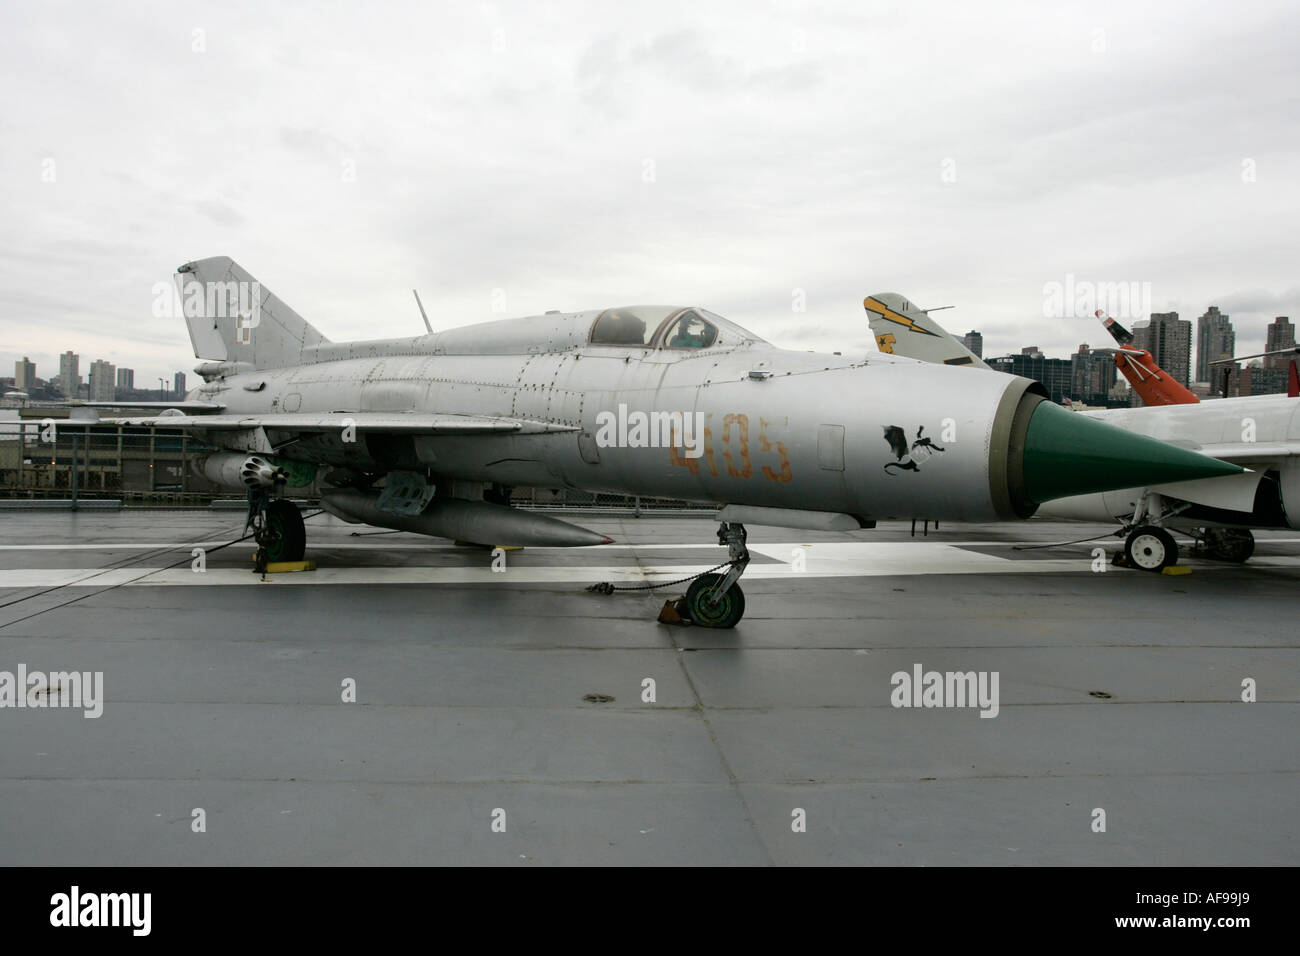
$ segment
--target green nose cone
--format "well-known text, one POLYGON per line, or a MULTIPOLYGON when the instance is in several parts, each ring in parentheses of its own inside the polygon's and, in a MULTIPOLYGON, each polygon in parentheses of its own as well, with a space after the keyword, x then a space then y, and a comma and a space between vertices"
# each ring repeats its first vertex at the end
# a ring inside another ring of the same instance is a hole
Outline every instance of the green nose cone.
POLYGON ((1243 472, 1238 466, 1097 421, 1044 400, 1034 409, 1026 432, 1023 465, 1025 492, 1030 500, 1037 503, 1074 495, 1236 474, 1243 472))

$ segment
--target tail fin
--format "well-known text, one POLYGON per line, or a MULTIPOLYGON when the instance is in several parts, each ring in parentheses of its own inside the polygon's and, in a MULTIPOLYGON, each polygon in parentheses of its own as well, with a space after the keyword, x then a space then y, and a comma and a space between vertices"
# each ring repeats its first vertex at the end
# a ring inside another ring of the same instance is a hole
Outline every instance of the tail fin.
POLYGON ((863 302, 880 351, 938 364, 989 368, 980 358, 949 334, 923 310, 919 309, 902 296, 894 293, 868 295, 863 302))
POLYGON ((176 279, 196 358, 248 363, 254 368, 275 368, 299 364, 304 347, 329 342, 324 336, 228 257, 214 257, 186 263, 178 268, 176 279))
POLYGON ((1120 346, 1114 357, 1116 366, 1129 382, 1131 386, 1147 406, 1156 406, 1199 403, 1198 397, 1172 378, 1157 364, 1149 351, 1139 349, 1132 345, 1134 335, 1102 310, 1096 310, 1095 315, 1120 346))
POLYGON ((1125 347, 1115 351, 1114 359, 1117 367, 1129 382, 1133 389, 1147 406, 1198 404, 1199 398, 1171 377, 1157 364, 1149 351, 1125 347))

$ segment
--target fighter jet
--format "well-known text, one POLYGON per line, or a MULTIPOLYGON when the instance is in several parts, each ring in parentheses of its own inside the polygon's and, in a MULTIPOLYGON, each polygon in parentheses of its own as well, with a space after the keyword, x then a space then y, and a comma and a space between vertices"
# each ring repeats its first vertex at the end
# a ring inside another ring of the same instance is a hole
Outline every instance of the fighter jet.
POLYGON ((502 320, 395 339, 333 343, 228 257, 190 261, 178 268, 177 286, 203 382, 176 409, 126 423, 184 429, 217 449, 199 467, 215 483, 249 491, 249 519, 265 561, 292 561, 305 554, 304 520, 284 492, 323 474, 322 508, 342 519, 489 545, 583 546, 607 543, 607 537, 559 520, 509 507, 511 488, 529 486, 676 498, 720 505, 718 541, 729 548, 727 571, 698 576, 684 597, 690 618, 700 625, 731 628, 745 610, 738 581, 748 562, 745 523, 851 531, 891 517, 979 521, 1030 517, 1043 502, 1064 496, 1239 473, 1240 467, 1066 412, 1051 403, 1038 383, 1000 373, 942 368, 887 354, 860 359, 780 349, 726 318, 697 306, 637 305, 502 320))
MULTIPOLYGON (((1246 562, 1254 550, 1253 528, 1300 528, 1300 406, 1294 398, 1267 394, 1262 396, 1125 409, 1092 410, 1075 413, 1079 417, 1154 438, 1250 469, 1241 473, 1192 481, 1150 482, 1110 491, 1058 496, 1039 507, 1038 515, 1104 523, 1118 522, 1125 540, 1125 562, 1134 567, 1156 572, 1178 561, 1178 547, 1168 529, 1180 530, 1204 545, 1211 558, 1235 562, 1246 562)), ((931 362, 962 348, 932 317, 895 293, 867 296, 863 303, 876 336, 895 334, 889 344, 892 352, 931 362), (900 322, 881 317, 884 309, 921 331, 906 335, 894 333, 900 322)), ((1122 326, 1116 339, 1125 345, 1122 326)))

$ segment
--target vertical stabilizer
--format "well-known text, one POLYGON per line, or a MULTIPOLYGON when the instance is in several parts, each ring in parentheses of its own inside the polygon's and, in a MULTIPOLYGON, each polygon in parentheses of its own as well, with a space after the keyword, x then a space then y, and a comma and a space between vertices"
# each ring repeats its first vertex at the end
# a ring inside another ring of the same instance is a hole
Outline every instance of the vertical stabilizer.
POLYGON ((916 307, 902 296, 894 293, 868 295, 863 302, 880 351, 938 364, 972 367, 989 368, 981 359, 948 333, 926 312, 916 307))
POLYGON ((214 257, 186 263, 178 268, 176 279, 196 358, 250 363, 254 368, 272 368, 289 366, 300 363, 303 348, 329 341, 325 337, 229 257, 214 257))

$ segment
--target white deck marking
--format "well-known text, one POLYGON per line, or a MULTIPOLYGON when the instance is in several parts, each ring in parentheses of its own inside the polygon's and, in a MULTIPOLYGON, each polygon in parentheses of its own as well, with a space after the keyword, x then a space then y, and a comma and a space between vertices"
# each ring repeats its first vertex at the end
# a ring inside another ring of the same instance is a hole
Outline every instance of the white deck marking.
MULTIPOLYGON (((228 544, 231 539, 206 541, 141 543, 137 542, 114 542, 79 544, 0 544, 0 551, 105 551, 213 548, 228 544)), ((446 551, 466 551, 466 547, 432 539, 427 543, 407 539, 388 542, 354 542, 345 538, 337 541, 318 535, 309 538, 308 549, 335 550, 446 551)), ((712 541, 702 540, 668 544, 649 543, 643 544, 617 543, 580 548, 528 546, 525 550, 567 552, 626 550, 641 551, 658 550, 715 549, 722 555, 722 548, 712 541)), ((794 548, 804 546, 822 548, 830 546, 917 545, 936 543, 923 537, 899 542, 874 542, 860 541, 807 543, 803 542, 750 544, 751 551, 794 548)), ((965 547, 1033 546, 1045 551, 1055 547, 1083 547, 1085 543, 1047 542, 1036 540, 963 540, 949 545, 965 547)), ((1300 544, 1300 538, 1260 538, 1256 544, 1300 544)), ((1120 539, 1100 539, 1086 544, 1090 547, 1106 544, 1116 544, 1120 539)))
MULTIPOLYGON (((386 567, 320 567, 314 572, 271 574, 264 583, 247 567, 210 567, 204 572, 193 572, 187 559, 172 568, 125 567, 105 570, 32 568, 0 570, 0 588, 163 586, 287 584, 314 585, 587 583, 606 581, 623 584, 655 582, 689 576, 712 567, 712 563, 678 564, 660 566, 510 565, 505 573, 491 571, 489 553, 466 552, 466 558, 476 555, 479 560, 455 566, 386 567)), ((1080 546, 1078 556, 1065 559, 1008 558, 969 550, 969 543, 962 546, 922 541, 899 542, 824 542, 808 546, 795 543, 751 545, 752 552, 779 562, 750 564, 744 580, 808 577, 862 577, 937 574, 1014 574, 1073 573, 1090 571, 1091 550, 1080 546), (806 571, 791 570, 792 552, 806 548, 806 571)), ((1254 558, 1247 567, 1283 569, 1300 568, 1300 556, 1254 558)), ((1194 562, 1196 572, 1237 566, 1194 562)))

